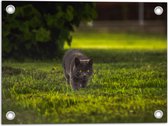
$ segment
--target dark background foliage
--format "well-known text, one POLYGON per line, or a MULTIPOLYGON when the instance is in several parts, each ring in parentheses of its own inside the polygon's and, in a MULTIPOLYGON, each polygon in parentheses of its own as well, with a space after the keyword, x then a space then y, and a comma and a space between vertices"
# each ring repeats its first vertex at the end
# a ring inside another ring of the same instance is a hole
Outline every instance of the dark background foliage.
POLYGON ((59 57, 63 49, 64 42, 67 42, 71 46, 72 37, 71 33, 73 32, 76 27, 78 27, 81 21, 88 21, 93 20, 96 16, 96 12, 94 3, 82 2, 27 2, 2 2, 2 25, 3 29, 2 34, 2 54, 3 58, 23 58, 27 57, 36 58, 48 58, 59 57), (5 10, 6 6, 12 4, 15 6, 16 10, 14 14, 7 14, 5 10))

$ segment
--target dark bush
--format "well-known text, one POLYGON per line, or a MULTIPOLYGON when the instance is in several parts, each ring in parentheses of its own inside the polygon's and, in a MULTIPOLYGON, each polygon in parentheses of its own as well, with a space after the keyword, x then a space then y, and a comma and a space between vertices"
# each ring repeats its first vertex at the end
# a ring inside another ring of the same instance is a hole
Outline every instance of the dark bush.
POLYGON ((96 15, 95 6, 93 3, 81 2, 24 2, 8 2, 2 1, 2 13, 3 11, 2 24, 3 29, 2 32, 2 54, 3 58, 13 57, 16 58, 30 57, 33 58, 46 58, 58 57, 63 49, 63 46, 66 41, 71 46, 72 37, 71 32, 73 32, 75 27, 78 27, 81 21, 89 21, 94 19, 96 15), (8 4, 12 4, 15 6, 16 10, 14 14, 7 14, 5 9, 8 4))

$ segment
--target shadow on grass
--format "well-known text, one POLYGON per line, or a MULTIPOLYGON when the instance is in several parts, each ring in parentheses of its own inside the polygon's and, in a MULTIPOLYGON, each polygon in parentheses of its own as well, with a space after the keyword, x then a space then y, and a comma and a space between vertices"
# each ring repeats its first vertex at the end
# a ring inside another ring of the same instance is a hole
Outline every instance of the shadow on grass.
POLYGON ((94 61, 96 63, 108 63, 129 62, 133 62, 137 63, 142 62, 157 62, 164 61, 166 62, 167 55, 166 50, 131 50, 127 49, 129 50, 110 49, 79 49, 83 52, 89 57, 91 57, 94 61))
MULTIPOLYGON (((94 63, 117 63, 130 62, 134 63, 151 62, 157 62, 164 61, 166 62, 167 57, 167 53, 166 49, 160 50, 147 50, 123 49, 96 49, 92 48, 94 49, 77 49, 80 50, 89 57, 93 59, 94 63)), ((32 57, 33 58, 28 58, 26 57, 22 59, 17 59, 13 58, 7 59, 3 59, 3 63, 4 61, 17 62, 23 63, 26 62, 55 62, 62 63, 62 60, 63 56, 67 50, 69 50, 70 49, 65 49, 60 53, 59 57, 50 58, 46 58, 42 59, 40 57, 35 59, 32 57)), ((13 73, 8 73, 11 74, 13 73)))
POLYGON ((23 70, 18 68, 15 68, 7 66, 3 66, 2 69, 2 73, 3 77, 5 75, 16 75, 20 74, 23 70))

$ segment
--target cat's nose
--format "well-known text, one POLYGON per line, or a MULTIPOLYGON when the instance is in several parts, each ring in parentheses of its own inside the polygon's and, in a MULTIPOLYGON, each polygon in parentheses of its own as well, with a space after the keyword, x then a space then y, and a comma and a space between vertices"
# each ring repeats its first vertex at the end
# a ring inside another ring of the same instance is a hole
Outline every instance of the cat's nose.
POLYGON ((84 77, 86 77, 86 74, 83 74, 84 77))

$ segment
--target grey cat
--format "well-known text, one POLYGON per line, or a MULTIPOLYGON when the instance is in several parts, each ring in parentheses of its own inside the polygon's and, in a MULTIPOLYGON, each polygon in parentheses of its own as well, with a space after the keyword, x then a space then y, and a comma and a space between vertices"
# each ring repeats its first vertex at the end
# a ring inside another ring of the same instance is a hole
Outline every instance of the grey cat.
POLYGON ((87 86, 87 83, 93 72, 93 68, 92 66, 93 62, 92 59, 89 58, 80 51, 78 50, 72 49, 74 50, 68 50, 65 54, 63 58, 63 64, 64 74, 68 84, 72 84, 71 85, 74 90, 81 88, 83 88, 87 86))

